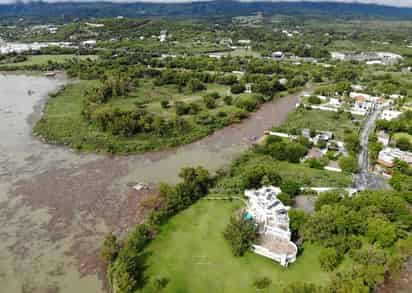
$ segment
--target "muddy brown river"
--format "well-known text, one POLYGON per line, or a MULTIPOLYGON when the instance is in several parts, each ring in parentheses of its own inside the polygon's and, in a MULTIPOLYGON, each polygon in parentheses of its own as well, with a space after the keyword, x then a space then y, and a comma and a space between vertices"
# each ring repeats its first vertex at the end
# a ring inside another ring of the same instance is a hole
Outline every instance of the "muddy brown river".
POLYGON ((124 235, 130 227, 144 219, 145 213, 140 204, 147 194, 136 192, 132 187, 136 182, 146 182, 154 186, 161 181, 172 183, 176 181, 178 172, 182 167, 202 165, 213 171, 223 166, 251 145, 250 137, 262 135, 265 130, 284 121, 299 99, 297 95, 292 95, 264 105, 247 120, 219 131, 197 142, 171 150, 159 151, 140 155, 112 157, 92 154, 78 154, 66 148, 48 145, 31 136, 32 126, 40 116, 48 93, 56 90, 67 81, 62 78, 49 79, 44 77, 10 74, 0 75, 0 276, 1 292, 14 293, 39 292, 43 293, 62 292, 103 292, 98 254, 99 247, 105 234, 110 231, 124 235))

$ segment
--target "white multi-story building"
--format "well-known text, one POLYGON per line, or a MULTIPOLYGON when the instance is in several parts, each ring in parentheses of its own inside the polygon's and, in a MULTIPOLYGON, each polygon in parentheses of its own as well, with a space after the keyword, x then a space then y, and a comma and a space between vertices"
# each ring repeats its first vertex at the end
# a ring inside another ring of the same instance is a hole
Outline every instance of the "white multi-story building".
POLYGON ((288 211, 290 207, 284 205, 277 197, 281 192, 280 188, 271 186, 267 186, 259 189, 246 190, 245 195, 248 199, 247 212, 246 216, 251 217, 255 220, 258 226, 259 242, 253 245, 253 251, 258 254, 269 258, 280 263, 283 267, 295 261, 298 250, 296 245, 291 240, 291 233, 289 227, 289 222, 288 211))
POLYGON ((389 167, 393 167, 394 165, 395 159, 398 159, 407 163, 411 165, 412 163, 412 153, 407 151, 403 151, 397 148, 385 147, 387 148, 385 148, 379 152, 378 159, 378 163, 384 166, 389 167))

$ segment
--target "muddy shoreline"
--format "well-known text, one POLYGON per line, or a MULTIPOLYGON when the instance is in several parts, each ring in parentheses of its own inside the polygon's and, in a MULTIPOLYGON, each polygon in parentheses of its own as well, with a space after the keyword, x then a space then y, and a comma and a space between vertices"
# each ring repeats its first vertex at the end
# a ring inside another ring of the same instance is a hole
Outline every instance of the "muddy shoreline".
MULTIPOLYGON (((294 94, 265 104, 248 118, 239 123, 217 131, 209 136, 191 144, 171 149, 127 156, 111 156, 91 154, 78 154, 68 148, 44 144, 32 136, 30 132, 14 138, 16 142, 24 145, 15 146, 0 140, 0 151, 6 155, 4 160, 0 159, 8 174, 0 177, 0 243, 0 281, 6 282, 5 289, 9 293, 27 292, 102 292, 102 280, 104 276, 101 271, 98 256, 99 247, 105 234, 112 231, 119 235, 124 236, 134 224, 141 222, 149 212, 142 207, 142 202, 150 196, 157 183, 162 181, 173 183, 177 180, 179 171, 182 167, 202 165, 213 171, 223 167, 253 143, 249 138, 253 136, 261 136, 268 128, 281 124, 295 107, 299 99, 299 94, 294 94), (131 187, 138 182, 146 182, 152 186, 152 190, 141 192, 136 191, 131 187)), ((42 76, 37 79, 12 76, 9 78, 20 84, 22 91, 14 94, 23 99, 27 99, 27 88, 39 87, 35 92, 40 95, 43 87, 48 89, 35 103, 30 114, 23 118, 16 110, 16 120, 24 118, 24 123, 31 125, 40 117, 48 91, 59 88, 57 83, 52 84, 42 76)), ((10 81, 3 80, 4 84, 10 81)))

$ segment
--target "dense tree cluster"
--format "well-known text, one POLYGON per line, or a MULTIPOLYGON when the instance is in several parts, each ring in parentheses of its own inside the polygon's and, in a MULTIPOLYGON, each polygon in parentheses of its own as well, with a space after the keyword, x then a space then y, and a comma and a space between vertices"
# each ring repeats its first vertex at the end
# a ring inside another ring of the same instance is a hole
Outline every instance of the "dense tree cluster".
POLYGON ((320 255, 319 260, 322 268, 327 271, 334 271, 345 256, 353 259, 354 263, 351 267, 342 271, 336 271, 331 283, 320 292, 369 292, 382 282, 386 273, 392 272, 395 268, 398 270, 401 262, 411 254, 411 247, 405 251, 404 247, 411 244, 410 232, 412 227, 412 217, 409 204, 402 193, 379 191, 365 191, 352 198, 345 197, 341 192, 323 193, 316 203, 316 212, 306 217, 305 223, 298 226, 305 240, 315 242, 325 247, 320 255))
POLYGON ((259 153, 269 155, 275 159, 283 161, 287 161, 291 163, 299 163, 301 158, 305 156, 308 151, 308 145, 306 145, 301 141, 292 142, 288 141, 285 141, 280 138, 273 136, 268 139, 264 145, 256 147, 255 151, 259 153))

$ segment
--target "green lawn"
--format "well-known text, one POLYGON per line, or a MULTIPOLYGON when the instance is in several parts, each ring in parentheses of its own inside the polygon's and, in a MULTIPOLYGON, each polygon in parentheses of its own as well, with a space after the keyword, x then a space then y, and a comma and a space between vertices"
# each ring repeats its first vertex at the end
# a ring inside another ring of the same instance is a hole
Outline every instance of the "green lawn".
POLYGON ((405 138, 409 139, 410 143, 412 143, 412 135, 411 135, 407 133, 403 133, 399 132, 401 133, 395 133, 393 137, 394 137, 395 141, 396 141, 401 138, 405 138))
POLYGON ((48 61, 63 63, 73 58, 83 59, 92 58, 90 59, 95 59, 98 57, 94 55, 78 55, 64 54, 62 55, 39 55, 27 56, 28 58, 27 60, 23 62, 15 63, 1 64, 3 65, 18 66, 27 66, 40 65, 44 65, 48 63, 48 61))
MULTIPOLYGON (((256 279, 266 276, 272 280, 272 286, 265 291, 259 292, 277 292, 282 287, 294 282, 311 282, 322 284, 328 281, 329 274, 321 271, 318 261, 318 257, 320 250, 317 246, 306 244, 296 263, 292 264, 287 268, 283 268, 279 264, 249 252, 244 257, 234 257, 228 244, 223 237, 222 233, 233 211, 240 206, 242 202, 216 201, 202 200, 186 210, 180 213, 163 226, 159 235, 147 248, 149 255, 147 277, 165 277, 171 280, 163 292, 178 292, 215 293, 222 292, 229 293, 256 292, 253 284, 256 279)), ((148 288, 142 290, 149 292, 148 288)))
MULTIPOLYGON (((335 133, 336 138, 342 140, 344 135, 345 131, 359 131, 359 126, 349 119, 346 113, 339 115, 339 118, 336 117, 337 113, 333 112, 319 110, 303 109, 299 109, 289 114, 287 121, 283 124, 281 128, 286 131, 291 131, 294 129, 301 130, 299 129, 306 128, 313 129, 321 131, 331 131, 335 133)), ((362 119, 359 117, 353 117, 356 119, 362 119)))

